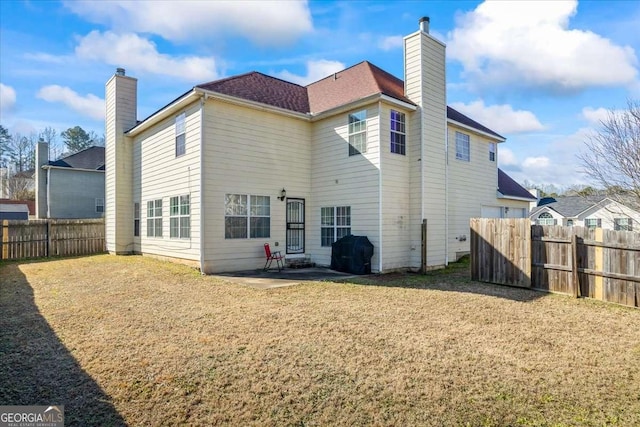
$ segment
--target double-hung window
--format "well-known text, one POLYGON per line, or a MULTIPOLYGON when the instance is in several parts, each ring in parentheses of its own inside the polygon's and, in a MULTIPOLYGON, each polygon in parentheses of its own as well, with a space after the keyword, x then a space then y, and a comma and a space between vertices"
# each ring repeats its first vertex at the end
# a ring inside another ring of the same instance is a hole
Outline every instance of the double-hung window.
POLYGON ((341 206, 337 207, 325 207, 321 208, 321 246, 326 247, 330 247, 332 243, 341 238, 350 234, 351 234, 351 217, 350 206, 341 206))
POLYGON ((180 196, 175 196, 170 198, 170 238, 190 238, 190 195, 182 195, 180 196))
POLYGON ((590 228, 601 228, 601 219, 597 218, 586 218, 584 221, 585 227, 590 228))
POLYGON ((149 201, 147 203, 147 237, 162 237, 162 199, 155 200, 149 201))
POLYGON ((393 153, 404 155, 406 154, 406 127, 405 114, 397 111, 391 110, 390 115, 390 151, 393 153))
POLYGON ((95 212, 98 213, 104 213, 104 199, 102 198, 95 198, 95 212))
POLYGON ((186 125, 185 127, 186 113, 182 113, 175 117, 175 153, 176 157, 186 154, 186 141, 185 137, 186 133, 186 125))
POLYGON ((456 159, 466 161, 470 161, 470 135, 459 132, 455 132, 456 146, 456 159))
POLYGON ((270 238, 270 196, 249 195, 239 194, 226 194, 225 199, 225 239, 255 238, 270 238))
POLYGON ((348 128, 349 134, 349 156, 356 155, 362 153, 366 153, 367 149, 366 120, 366 110, 363 110, 349 114, 349 124, 348 128))
POLYGON ((633 231, 633 222, 631 218, 614 218, 614 230, 623 231, 633 231))
POLYGON ((496 160, 496 143, 489 143, 489 159, 491 162, 495 162, 496 160))

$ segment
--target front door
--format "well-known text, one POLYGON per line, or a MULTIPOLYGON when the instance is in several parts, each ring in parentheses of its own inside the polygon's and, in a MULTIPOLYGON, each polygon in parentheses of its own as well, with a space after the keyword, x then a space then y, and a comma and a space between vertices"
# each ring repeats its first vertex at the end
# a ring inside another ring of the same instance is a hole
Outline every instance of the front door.
POLYGON ((302 254, 305 250, 305 199, 289 198, 287 199, 286 216, 286 254, 302 254))

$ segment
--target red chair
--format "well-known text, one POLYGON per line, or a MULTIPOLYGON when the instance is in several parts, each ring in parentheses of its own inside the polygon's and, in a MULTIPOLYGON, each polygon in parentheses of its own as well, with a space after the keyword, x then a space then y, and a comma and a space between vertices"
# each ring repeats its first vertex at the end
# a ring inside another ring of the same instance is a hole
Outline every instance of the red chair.
POLYGON ((275 259, 277 264, 279 273, 283 267, 284 269, 284 261, 283 263, 284 257, 280 251, 271 251, 269 243, 265 243, 264 246, 266 261, 263 271, 267 271, 271 265, 271 264, 275 259))

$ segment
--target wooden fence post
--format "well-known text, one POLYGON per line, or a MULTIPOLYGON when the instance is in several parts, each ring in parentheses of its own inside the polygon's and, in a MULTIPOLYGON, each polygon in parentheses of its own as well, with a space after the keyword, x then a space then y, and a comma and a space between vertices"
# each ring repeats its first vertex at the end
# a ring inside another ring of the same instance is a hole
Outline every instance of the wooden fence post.
POLYGON ((8 253, 9 249, 9 244, 8 246, 9 238, 9 229, 8 220, 4 220, 3 222, 2 243, 2 258, 0 259, 8 259, 9 257, 8 253))
MULTIPOLYGON (((601 245, 597 245, 594 249, 594 268, 596 271, 603 272, 604 270, 604 249, 601 245)), ((604 301, 604 277, 600 275, 596 275, 594 279, 594 298, 599 300, 604 301)), ((599 243, 604 243, 604 230, 601 228, 595 228, 595 241, 599 243)))
POLYGON ((51 223, 47 218, 46 225, 46 239, 47 237, 46 246, 46 257, 51 257, 51 223))
POLYGON ((581 294, 579 277, 578 270, 578 236, 574 233, 572 236, 571 244, 572 246, 572 286, 575 299, 576 298, 580 297, 581 294))

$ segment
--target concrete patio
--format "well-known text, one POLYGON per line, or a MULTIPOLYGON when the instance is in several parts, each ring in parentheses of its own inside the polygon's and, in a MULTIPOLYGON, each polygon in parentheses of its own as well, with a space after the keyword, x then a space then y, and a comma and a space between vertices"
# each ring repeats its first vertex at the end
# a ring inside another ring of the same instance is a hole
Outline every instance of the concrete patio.
POLYGON ((277 269, 273 269, 266 271, 260 269, 216 274, 211 276, 259 289, 267 289, 297 285, 307 281, 342 280, 354 277, 353 274, 335 271, 328 268, 314 267, 308 268, 284 268, 279 273, 277 269))

